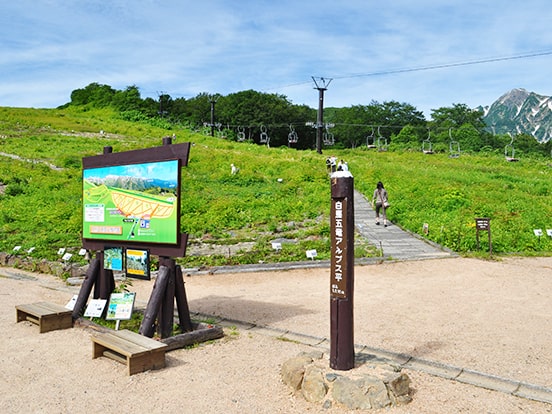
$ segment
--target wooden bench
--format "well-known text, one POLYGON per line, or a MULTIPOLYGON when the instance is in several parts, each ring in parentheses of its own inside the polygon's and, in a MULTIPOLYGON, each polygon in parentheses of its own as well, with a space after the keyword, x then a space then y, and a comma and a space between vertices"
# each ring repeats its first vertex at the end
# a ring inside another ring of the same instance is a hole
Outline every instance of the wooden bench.
POLYGON ((16 307, 16 315, 17 323, 23 321, 29 321, 39 326, 39 332, 42 333, 54 330, 70 328, 72 327, 72 312, 64 307, 63 306, 46 302, 38 302, 38 303, 18 305, 16 307))
POLYGON ((127 365, 128 369, 128 375, 131 375, 149 370, 165 368, 165 353, 167 348, 166 344, 160 342, 128 330, 121 330, 119 331, 103 332, 92 336, 93 348, 93 358, 97 358, 103 356, 113 359, 127 365))

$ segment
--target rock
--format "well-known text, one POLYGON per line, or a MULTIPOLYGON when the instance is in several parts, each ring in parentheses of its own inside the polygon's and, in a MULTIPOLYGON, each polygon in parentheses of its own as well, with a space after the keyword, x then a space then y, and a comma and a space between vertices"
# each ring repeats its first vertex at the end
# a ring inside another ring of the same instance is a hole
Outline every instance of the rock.
POLYGON ((343 405, 350 409, 371 409, 372 407, 369 398, 366 396, 364 391, 358 383, 346 377, 341 377, 336 379, 333 385, 332 394, 333 399, 338 403, 343 405))
POLYGON ((319 360, 323 358, 324 354, 322 351, 312 351, 308 352, 302 352, 297 356, 303 356, 311 358, 312 360, 311 362, 315 360, 319 360))
POLYGON ((338 374, 332 373, 327 373, 326 376, 326 380, 331 383, 332 382, 334 382, 339 376, 338 374))
POLYGON ((6 265, 10 267, 19 268, 21 268, 23 263, 22 259, 16 256, 12 256, 8 255, 7 258, 6 265))
POLYGON ((300 390, 303 379, 303 376, 305 372, 305 366, 313 361, 313 359, 307 356, 298 356, 285 362, 282 366, 281 370, 281 374, 283 382, 289 386, 295 391, 300 390))
POLYGON ((366 394, 370 401, 372 408, 383 408, 393 404, 389 396, 387 388, 384 382, 380 379, 376 377, 370 376, 364 376, 361 380, 363 384, 363 388, 366 389, 366 394))
POLYGON ((410 385, 411 381, 407 374, 402 373, 398 373, 394 375, 390 375, 383 379, 389 391, 389 395, 394 405, 403 405, 408 403, 412 401, 410 394, 410 385))
POLYGON ((79 277, 84 277, 86 274, 88 267, 89 269, 89 264, 87 264, 83 266, 76 264, 71 264, 70 269, 70 277, 76 278, 79 277))
POLYGON ((57 262, 50 262, 49 266, 50 270, 49 274, 50 273, 57 277, 62 277, 62 276, 64 273, 64 269, 62 264, 57 262))
POLYGON ((68 277, 66 281, 67 285, 72 286, 80 286, 82 285, 84 281, 84 277, 68 277))
POLYGON ((408 403, 412 400, 410 393, 410 379, 407 374, 394 371, 400 371, 400 367, 390 365, 388 361, 382 360, 367 359, 351 370, 336 372, 329 367, 329 362, 322 352, 314 351, 315 352, 302 353, 284 363, 281 370, 283 382, 290 386, 294 392, 299 391, 306 401, 318 403, 322 403, 322 407, 327 409, 335 404, 340 405, 352 410, 374 409, 387 408, 408 403))
POLYGON ((50 264, 46 259, 42 259, 39 263, 38 266, 38 270, 40 273, 44 273, 46 274, 50 273, 50 264))
POLYGON ((305 370, 301 387, 303 395, 306 400, 310 402, 319 402, 323 401, 326 395, 328 389, 325 383, 324 379, 324 375, 323 371, 319 367, 313 366, 308 366, 305 370))
POLYGON ((387 377, 383 379, 384 382, 392 393, 397 397, 407 395, 409 394, 411 380, 406 374, 402 373, 397 373, 387 377))

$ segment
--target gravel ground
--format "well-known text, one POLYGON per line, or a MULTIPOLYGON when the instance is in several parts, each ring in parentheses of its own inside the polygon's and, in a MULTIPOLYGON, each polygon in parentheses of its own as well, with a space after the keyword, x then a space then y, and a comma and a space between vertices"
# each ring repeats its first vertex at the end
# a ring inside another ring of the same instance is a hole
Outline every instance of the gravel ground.
MULTIPOLYGON (((186 291, 191 311, 227 320, 235 320, 270 328, 265 331, 246 328, 240 324, 223 339, 191 349, 173 351, 167 354, 167 368, 129 376, 121 364, 105 358, 91 359, 91 331, 82 327, 39 334, 38 328, 27 322, 15 323, 15 305, 43 301, 65 305, 78 290, 49 275, 36 274, 0 267, 0 326, 4 332, 0 347, 0 404, 3 413, 86 413, 107 410, 145 412, 306 413, 349 413, 342 407, 323 408, 291 393, 280 380, 280 366, 288 359, 313 347, 303 342, 283 340, 277 332, 290 332, 321 338, 329 338, 329 269, 303 269, 277 272, 231 273, 185 277, 186 291)), ((552 389, 552 298, 552 258, 510 258, 497 261, 453 258, 359 266, 355 267, 355 343, 506 379, 552 389)), ((380 411, 387 413, 552 413, 552 405, 407 369, 412 381, 413 401, 406 406, 380 411)), ((147 303, 154 281, 135 281, 130 289, 137 292, 137 305, 147 303)))

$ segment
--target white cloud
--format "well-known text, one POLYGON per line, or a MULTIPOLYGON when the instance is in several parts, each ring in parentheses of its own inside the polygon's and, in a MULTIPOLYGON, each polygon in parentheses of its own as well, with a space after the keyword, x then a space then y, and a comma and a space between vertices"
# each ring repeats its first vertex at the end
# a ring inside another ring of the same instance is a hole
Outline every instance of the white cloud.
POLYGON ((326 93, 328 106, 344 106, 389 100, 411 103, 428 114, 429 109, 460 103, 472 105, 489 104, 509 89, 522 87, 544 94, 550 93, 547 71, 551 56, 427 71, 373 76, 353 76, 496 57, 512 56, 534 51, 552 50, 552 33, 546 29, 552 13, 545 0, 504 1, 499 4, 472 0, 445 2, 433 0, 379 2, 371 1, 252 1, 229 2, 220 0, 198 2, 170 0, 90 0, 83 2, 21 0, 0 5, 0 74, 0 105, 53 107, 68 102, 71 91, 93 82, 106 83, 118 89, 134 84, 153 97, 160 90, 173 96, 211 92, 228 93, 252 89, 287 95, 295 103, 317 107, 317 93, 313 88, 311 76, 336 77, 326 93))

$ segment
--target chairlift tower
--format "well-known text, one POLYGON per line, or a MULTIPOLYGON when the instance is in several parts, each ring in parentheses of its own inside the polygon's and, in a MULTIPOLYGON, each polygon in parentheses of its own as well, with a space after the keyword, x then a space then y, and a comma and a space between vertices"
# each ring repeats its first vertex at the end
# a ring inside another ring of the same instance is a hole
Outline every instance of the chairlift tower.
POLYGON ((166 96, 165 92, 161 91, 158 91, 157 94, 158 94, 159 102, 159 108, 158 113, 161 118, 163 118, 165 114, 166 111, 163 110, 163 97, 166 96))
POLYGON ((215 121, 215 105, 219 97, 220 97, 219 94, 212 94, 214 95, 209 95, 209 101, 211 106, 210 121, 211 132, 211 136, 214 137, 215 121))
POLYGON ((321 77, 317 78, 313 76, 312 78, 314 82, 316 88, 319 92, 319 102, 316 129, 317 127, 316 142, 316 149, 319 154, 322 154, 322 140, 324 124, 323 125, 324 93, 333 79, 329 79, 321 77))

